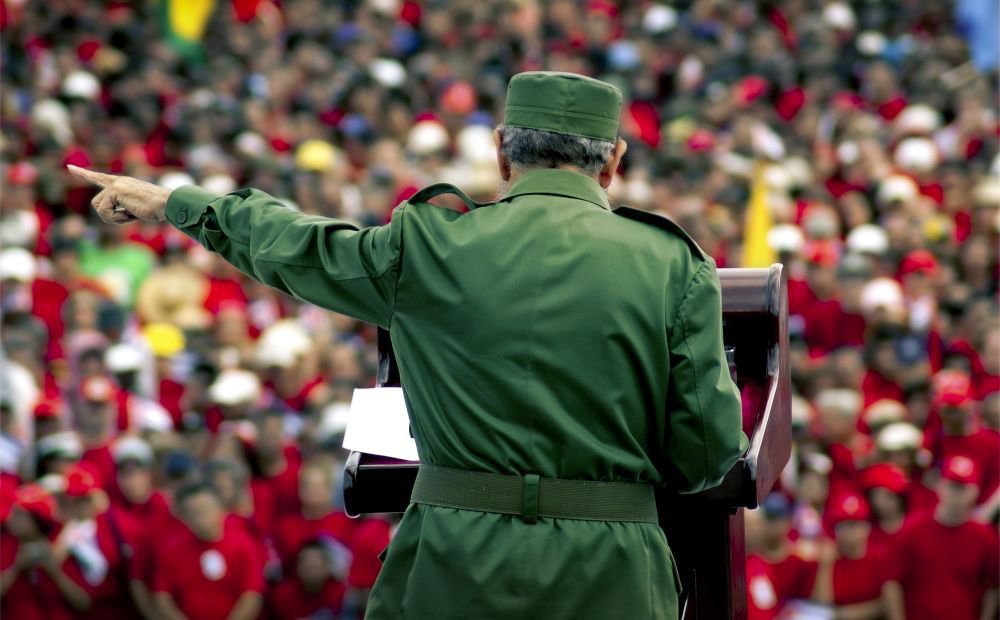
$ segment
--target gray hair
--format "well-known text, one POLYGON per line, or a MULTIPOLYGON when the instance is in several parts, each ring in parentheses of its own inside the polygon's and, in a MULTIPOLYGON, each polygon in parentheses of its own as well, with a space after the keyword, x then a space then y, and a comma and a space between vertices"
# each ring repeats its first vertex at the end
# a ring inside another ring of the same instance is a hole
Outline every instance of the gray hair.
POLYGON ((514 168, 555 168, 566 165, 571 165, 590 175, 597 175, 610 160, 614 150, 615 143, 606 141, 542 130, 501 125, 499 129, 501 137, 501 152, 514 168))

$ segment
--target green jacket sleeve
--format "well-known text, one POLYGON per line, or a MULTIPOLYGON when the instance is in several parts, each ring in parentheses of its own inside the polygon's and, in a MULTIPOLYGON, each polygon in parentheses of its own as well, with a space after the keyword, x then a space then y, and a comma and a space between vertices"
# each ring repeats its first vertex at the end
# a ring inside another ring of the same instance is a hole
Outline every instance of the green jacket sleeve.
POLYGON ((395 209, 391 224, 360 230, 344 221, 302 214, 281 204, 277 199, 259 190, 245 189, 220 197, 195 186, 184 186, 172 192, 166 207, 167 220, 209 250, 216 252, 248 276, 313 304, 387 328, 392 318, 400 260, 403 207, 395 209))
POLYGON ((731 378, 724 352, 722 325, 721 289, 713 260, 706 260, 698 267, 680 301, 668 339, 671 360, 667 428, 667 453, 672 465, 673 481, 680 493, 695 493, 717 486, 748 446, 748 441, 742 430, 741 399, 737 388, 731 378))

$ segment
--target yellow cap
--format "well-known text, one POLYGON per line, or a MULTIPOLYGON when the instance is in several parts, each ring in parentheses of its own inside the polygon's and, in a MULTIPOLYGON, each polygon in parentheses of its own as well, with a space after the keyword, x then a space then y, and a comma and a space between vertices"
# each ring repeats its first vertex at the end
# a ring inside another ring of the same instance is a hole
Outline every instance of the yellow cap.
POLYGON ((171 324, 165 323, 153 323, 146 326, 143 331, 143 335, 148 342, 154 356, 159 357, 171 357, 183 351, 185 347, 185 337, 182 331, 177 327, 171 324))

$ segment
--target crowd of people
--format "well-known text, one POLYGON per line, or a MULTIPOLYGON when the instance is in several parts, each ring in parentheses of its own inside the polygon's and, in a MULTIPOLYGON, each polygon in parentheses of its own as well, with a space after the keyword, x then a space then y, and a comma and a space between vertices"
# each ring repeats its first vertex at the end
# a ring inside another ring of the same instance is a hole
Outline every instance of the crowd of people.
POLYGON ((778 489, 747 517, 747 593, 751 617, 933 618, 976 619, 996 604, 1000 471, 1000 323, 997 303, 1000 176, 995 2, 824 0, 537 1, 271 0, 216 2, 195 49, 173 46, 157 3, 1 0, 3 87, 0 93, 0 266, 3 351, 0 402, 0 616, 23 619, 84 617, 359 618, 393 530, 394 516, 346 517, 339 489, 344 453, 340 446, 352 390, 375 382, 375 328, 309 306, 258 284, 164 224, 103 225, 89 209, 95 191, 66 175, 67 163, 152 180, 170 189, 193 182, 219 194, 256 186, 306 213, 343 218, 361 226, 385 224, 394 206, 431 181, 452 181, 480 201, 495 197, 499 181, 490 131, 499 122, 507 80, 518 71, 544 69, 585 73, 617 84, 625 94, 621 133, 630 146, 610 199, 674 217, 722 267, 740 266, 751 243, 745 223, 754 192, 764 192, 770 225, 764 243, 789 273, 794 448, 778 489))

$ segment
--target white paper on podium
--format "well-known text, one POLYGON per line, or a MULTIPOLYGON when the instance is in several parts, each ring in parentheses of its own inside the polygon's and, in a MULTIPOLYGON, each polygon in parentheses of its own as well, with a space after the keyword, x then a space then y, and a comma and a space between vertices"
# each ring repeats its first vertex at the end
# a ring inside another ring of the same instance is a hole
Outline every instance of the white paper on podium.
POLYGON ((410 436, 409 421, 402 390, 398 387, 380 387, 382 388, 354 389, 348 421, 343 443, 345 449, 405 460, 418 461, 418 455, 414 439, 410 436))

